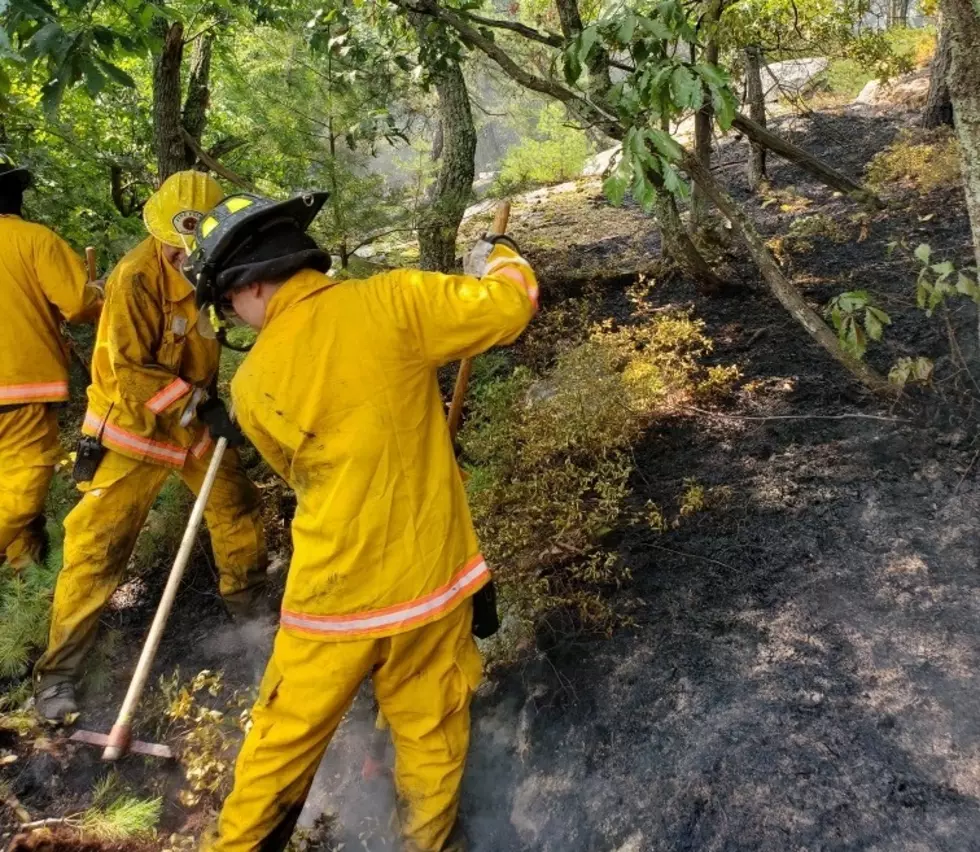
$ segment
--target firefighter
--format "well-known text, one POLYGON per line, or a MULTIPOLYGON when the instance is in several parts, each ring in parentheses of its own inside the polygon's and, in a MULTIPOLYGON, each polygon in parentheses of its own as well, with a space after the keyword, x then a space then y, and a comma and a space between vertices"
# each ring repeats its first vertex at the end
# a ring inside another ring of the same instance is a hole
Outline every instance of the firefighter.
POLYGON ((399 270, 358 281, 337 281, 327 276, 330 259, 305 232, 327 195, 314 192, 279 203, 246 194, 228 197, 201 221, 187 270, 199 300, 259 330, 257 342, 233 379, 232 394, 241 430, 296 493, 298 506, 292 526, 293 552, 274 649, 236 766, 234 787, 203 847, 218 852, 272 852, 284 849, 306 799, 321 757, 365 675, 372 676, 377 701, 391 726, 404 846, 422 852, 464 848, 456 822, 460 785, 469 741, 471 696, 483 673, 474 638, 474 597, 489 586, 490 573, 478 545, 449 434, 435 371, 442 365, 515 340, 536 312, 537 286, 533 273, 508 239, 481 243, 469 276, 399 270))
POLYGON ((48 228, 22 219, 23 192, 31 185, 31 173, 0 156, 0 310, 5 331, 0 337, 0 471, 4 480, 0 492, 0 563, 5 559, 16 571, 43 558, 46 547, 44 503, 56 463, 62 455, 58 437, 58 422, 53 405, 69 398, 68 352, 59 322, 95 322, 101 305, 101 291, 88 282, 84 264, 67 243, 48 228))
MULTIPOLYGON (((215 439, 230 430, 230 418, 214 392, 221 348, 206 314, 199 312, 191 286, 181 272, 198 220, 224 195, 216 181, 198 171, 184 171, 169 177, 144 206, 144 221, 150 235, 122 259, 110 275, 92 363, 92 378, 74 474, 83 497, 65 520, 64 564, 57 579, 47 651, 35 666, 35 696, 39 715, 57 721, 76 710, 74 685, 81 666, 96 638, 100 614, 122 579, 138 535, 157 495, 172 471, 195 493, 201 488, 215 439)), ((219 577, 219 590, 232 616, 247 617, 259 605, 264 587, 266 556, 257 489, 242 472, 236 451, 226 453, 205 512, 219 577)))

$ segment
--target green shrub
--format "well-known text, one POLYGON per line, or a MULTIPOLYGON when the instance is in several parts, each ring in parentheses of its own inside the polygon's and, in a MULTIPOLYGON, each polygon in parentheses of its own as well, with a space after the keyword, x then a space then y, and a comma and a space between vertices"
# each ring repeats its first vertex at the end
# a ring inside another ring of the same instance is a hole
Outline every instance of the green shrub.
POLYGON ((665 313, 647 318, 642 325, 616 329, 609 322, 593 327, 587 340, 559 354, 553 366, 537 374, 525 365, 485 385, 460 436, 468 464, 471 509, 488 559, 495 568, 506 610, 527 627, 553 611, 570 612, 583 628, 607 630, 618 621, 604 594, 629 579, 629 571, 616 554, 603 549, 608 535, 631 520, 629 479, 634 469, 632 449, 652 420, 697 394, 702 383, 717 390, 737 377, 737 372, 706 371, 699 360, 712 348, 700 322, 683 313, 665 313))
POLYGON ((558 184, 579 177, 590 153, 589 144, 583 131, 567 125, 563 108, 557 104, 550 104, 540 113, 536 132, 508 151, 504 158, 494 190, 496 194, 506 194, 528 186, 558 184))
POLYGON ((825 74, 826 84, 830 92, 854 98, 868 82, 874 79, 886 79, 913 69, 923 67, 930 62, 936 48, 936 33, 933 27, 913 28, 896 27, 879 35, 884 44, 877 49, 862 49, 862 43, 856 41, 852 55, 832 60, 825 74), (882 46, 887 54, 887 60, 882 60, 882 46))
POLYGON ((935 131, 902 131, 897 140, 875 156, 867 168, 867 182, 874 191, 884 191, 898 187, 927 192, 940 188, 959 185, 962 179, 958 142, 945 127, 935 131))

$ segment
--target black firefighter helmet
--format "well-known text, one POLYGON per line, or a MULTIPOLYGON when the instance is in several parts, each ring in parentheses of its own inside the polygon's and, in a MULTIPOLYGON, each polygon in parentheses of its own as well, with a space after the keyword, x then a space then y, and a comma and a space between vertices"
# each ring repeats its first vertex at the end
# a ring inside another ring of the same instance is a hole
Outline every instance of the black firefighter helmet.
POLYGON ((0 154, 0 186, 17 185, 21 191, 26 190, 31 184, 32 180, 30 172, 25 168, 16 165, 10 158, 3 154, 0 154))
POLYGON ((278 201, 247 193, 228 196, 199 221, 195 234, 196 247, 184 264, 184 274, 195 287, 197 304, 201 307, 209 305, 219 306, 225 293, 255 281, 285 278, 307 267, 326 273, 330 266, 330 257, 305 233, 329 196, 328 192, 314 191, 300 194, 284 201, 278 201))

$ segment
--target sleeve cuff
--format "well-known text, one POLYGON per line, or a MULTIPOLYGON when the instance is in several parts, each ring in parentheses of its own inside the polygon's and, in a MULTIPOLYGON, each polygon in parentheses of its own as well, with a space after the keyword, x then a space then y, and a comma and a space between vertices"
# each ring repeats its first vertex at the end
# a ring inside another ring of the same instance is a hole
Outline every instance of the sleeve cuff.
POLYGON ((188 394, 192 388, 190 384, 179 378, 177 378, 152 397, 146 404, 146 407, 155 414, 160 414, 172 405, 188 394))

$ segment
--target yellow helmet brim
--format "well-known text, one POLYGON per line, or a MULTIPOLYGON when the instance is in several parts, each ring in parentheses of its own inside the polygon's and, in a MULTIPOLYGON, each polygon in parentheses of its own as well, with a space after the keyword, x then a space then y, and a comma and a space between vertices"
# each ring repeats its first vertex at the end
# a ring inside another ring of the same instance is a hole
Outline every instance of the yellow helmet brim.
POLYGON ((223 190, 215 180, 203 172, 189 170, 172 174, 149 199, 143 209, 143 219, 149 233, 165 244, 184 249, 189 252, 195 248, 194 232, 203 216, 221 201, 224 196, 223 190))

